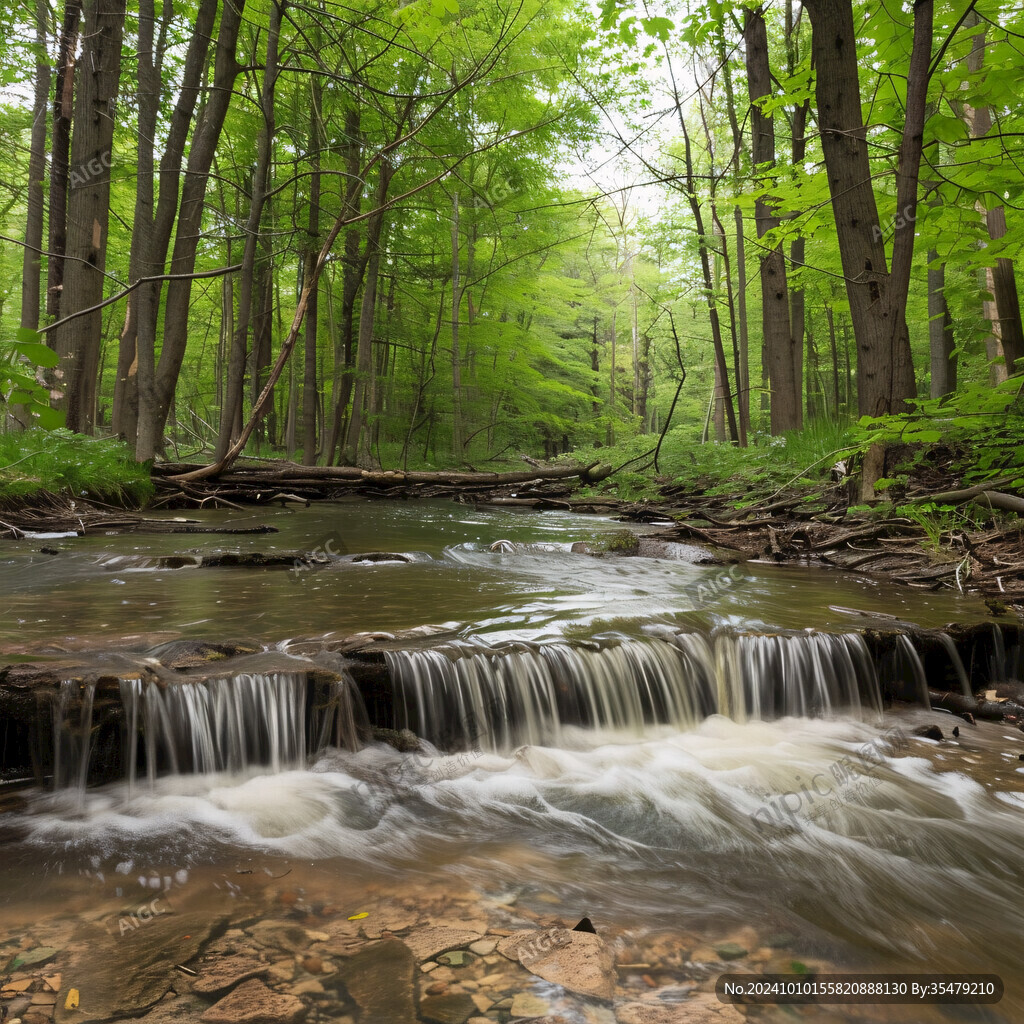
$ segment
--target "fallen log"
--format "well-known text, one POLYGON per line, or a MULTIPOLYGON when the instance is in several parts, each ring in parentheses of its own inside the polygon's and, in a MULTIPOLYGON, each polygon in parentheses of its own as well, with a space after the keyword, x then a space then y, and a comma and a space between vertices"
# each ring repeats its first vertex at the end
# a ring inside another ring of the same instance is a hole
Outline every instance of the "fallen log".
MULTIPOLYGON (((595 463, 585 466, 548 467, 501 473, 445 471, 368 470, 357 467, 313 467, 284 462, 272 466, 236 467, 208 479, 224 485, 263 487, 277 487, 301 483, 308 486, 341 482, 382 487, 440 484, 451 486, 487 486, 496 487, 578 477, 585 483, 597 483, 611 475, 613 468, 608 464, 595 463)), ((174 481, 200 468, 177 464, 158 464, 153 466, 152 475, 174 481)))

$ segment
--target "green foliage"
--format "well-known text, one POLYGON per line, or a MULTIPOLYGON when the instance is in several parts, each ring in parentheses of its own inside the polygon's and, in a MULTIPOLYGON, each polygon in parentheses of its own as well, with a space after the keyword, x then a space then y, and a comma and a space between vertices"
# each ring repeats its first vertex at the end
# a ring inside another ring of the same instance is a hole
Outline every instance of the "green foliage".
POLYGON ((142 503, 154 492, 147 466, 138 464, 128 446, 116 440, 91 438, 60 428, 49 431, 38 429, 0 435, 0 501, 19 500, 41 491, 125 502, 142 503))
POLYGON ((15 341, 0 342, 0 403, 9 406, 21 406, 33 422, 46 429, 51 429, 61 426, 64 421, 63 414, 51 408, 49 403, 50 392, 43 375, 43 370, 56 368, 58 361, 57 354, 43 343, 40 333, 24 328, 17 330, 15 341))
POLYGON ((969 383, 955 395, 939 399, 923 399, 912 403, 914 411, 898 415, 862 418, 853 433, 853 440, 862 451, 875 443, 912 446, 905 456, 906 465, 912 466, 933 457, 933 446, 940 445, 952 452, 952 469, 969 485, 1005 477, 1010 487, 1024 487, 1024 378, 1015 377, 995 386, 986 383, 969 383))
MULTIPOLYGON (((824 421, 813 421, 807 428, 775 437, 756 437, 752 445, 745 449, 726 444, 700 443, 693 437, 691 428, 681 427, 670 430, 666 435, 659 458, 661 471, 660 482, 683 487, 687 493, 738 495, 749 494, 749 498, 737 497, 736 506, 741 507, 789 485, 807 488, 815 495, 829 483, 831 467, 838 461, 857 450, 849 428, 824 421)), ((636 469, 652 464, 651 448, 657 439, 644 435, 612 448, 583 448, 573 453, 573 458, 585 463, 598 460, 618 465, 634 459, 633 472, 617 473, 599 489, 610 491, 627 500, 653 496, 656 492, 652 468, 642 473, 636 469)))

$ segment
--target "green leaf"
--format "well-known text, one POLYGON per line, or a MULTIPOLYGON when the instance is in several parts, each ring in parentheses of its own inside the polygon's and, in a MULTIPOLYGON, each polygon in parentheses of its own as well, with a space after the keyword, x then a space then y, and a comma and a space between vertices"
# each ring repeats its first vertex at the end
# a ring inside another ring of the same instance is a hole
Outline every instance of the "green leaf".
POLYGON ((59 358, 56 352, 47 346, 37 342, 18 341, 13 344, 15 348, 35 365, 46 368, 55 368, 59 363, 59 358))
POLYGON ((652 17, 643 19, 641 23, 645 32, 663 42, 667 42, 675 26, 671 19, 663 17, 652 17))

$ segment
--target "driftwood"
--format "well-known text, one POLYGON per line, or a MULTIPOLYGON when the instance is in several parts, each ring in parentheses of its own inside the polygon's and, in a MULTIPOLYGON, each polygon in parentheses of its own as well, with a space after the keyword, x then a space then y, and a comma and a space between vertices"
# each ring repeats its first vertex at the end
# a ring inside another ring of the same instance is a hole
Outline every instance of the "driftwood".
MULTIPOLYGON (((587 483, 597 483, 611 475, 614 469, 608 464, 595 463, 588 466, 545 467, 505 473, 426 471, 367 470, 349 466, 327 467, 302 466, 292 463, 276 463, 272 465, 236 467, 222 473, 209 481, 231 486, 279 488, 283 486, 366 485, 380 487, 430 485, 498 487, 544 481, 578 478, 587 483)), ((165 463, 154 465, 152 472, 155 477, 183 478, 203 467, 165 463)))

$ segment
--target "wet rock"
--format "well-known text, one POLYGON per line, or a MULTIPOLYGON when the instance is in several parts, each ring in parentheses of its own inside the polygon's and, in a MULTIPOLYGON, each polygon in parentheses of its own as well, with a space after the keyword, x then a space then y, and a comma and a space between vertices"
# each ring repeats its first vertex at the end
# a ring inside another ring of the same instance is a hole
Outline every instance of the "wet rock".
POLYGON ((469 950, 479 956, 486 956, 494 952, 497 946, 497 939, 482 939, 469 945, 469 950))
POLYGON ((292 986, 290 989, 291 994, 295 996, 308 995, 316 995, 323 994, 325 991, 323 984, 315 978, 311 978, 292 986))
POLYGON ((443 925, 420 928, 409 934, 404 941, 418 961, 429 960, 438 960, 444 964, 439 955, 450 950, 456 950, 482 938, 481 932, 443 925))
POLYGON ((41 946, 31 948, 16 955, 8 966, 8 970, 16 970, 20 968, 37 967, 53 959, 59 951, 52 947, 41 946))
POLYGON ((175 966, 195 959, 212 934, 220 932, 229 916, 212 906, 199 913, 157 915, 124 939, 108 932, 99 924, 87 924, 75 935, 76 952, 70 955, 62 975, 79 990, 79 1007, 68 1010, 63 999, 57 1001, 55 1024, 81 1024, 86 1021, 101 1021, 121 1017, 138 1017, 159 1002, 183 978, 175 966))
POLYGON ((917 727, 913 730, 912 735, 930 740, 939 741, 943 739, 943 734, 940 728, 936 725, 930 725, 917 727))
POLYGON ((257 979, 252 979, 241 984, 227 996, 211 1007, 199 1018, 206 1024, 297 1024, 305 1018, 306 1008, 296 996, 275 993, 257 979))
POLYGON ((616 1009, 617 1024, 745 1024, 746 1018, 732 1005, 720 1003, 715 995, 708 993, 701 993, 684 1002, 672 1004, 656 1002, 636 1002, 623 1004, 616 1009))
POLYGON ((148 656, 158 659, 163 666, 177 670, 204 665, 209 663, 243 655, 257 653, 259 649, 257 645, 241 642, 218 642, 182 639, 171 641, 153 648, 147 652, 148 656))
POLYGON ((27 1011, 31 1003, 31 998, 22 996, 4 1004, 10 1018, 17 1018, 27 1011))
POLYGON ((420 1001, 419 1010, 421 1018, 431 1024, 464 1024, 470 1016, 477 1012, 477 1008, 471 997, 465 994, 447 994, 427 997, 420 1001))
POLYGON ((288 959, 276 961, 267 968, 267 976, 275 981, 284 982, 289 982, 294 979, 296 971, 296 966, 293 960, 288 959))
POLYGON ((267 973, 269 965, 251 956, 241 955, 219 956, 201 965, 192 986, 194 992, 205 995, 212 995, 226 990, 241 982, 267 973))
POLYGON ((519 993, 514 996, 511 1007, 511 1017, 541 1017, 547 1015, 550 1010, 550 1005, 544 1000, 531 993, 519 993))
POLYGON ((747 954, 748 950, 737 943, 733 942, 724 942, 716 944, 712 947, 717 955, 723 960, 727 961, 739 959, 743 957, 747 954))
POLYGON ((437 960, 440 964, 451 967, 462 967, 469 966, 475 959, 472 955, 462 950, 456 950, 439 956, 438 955, 437 960))
POLYGON ((403 942, 396 939, 387 939, 366 948, 349 959, 341 968, 339 973, 351 998, 360 1007, 359 1024, 414 1024, 416 1017, 414 993, 414 956, 403 942))
POLYGON ((611 951, 599 936, 584 932, 575 932, 564 929, 552 929, 545 931, 530 931, 518 933, 500 942, 497 950, 507 957, 516 960, 530 972, 543 979, 575 993, 609 1000, 614 992, 615 966, 611 951))
POLYGON ((409 554, 397 552, 385 552, 375 551, 341 556, 337 561, 349 563, 371 563, 390 562, 411 563, 416 560, 409 554))
POLYGON ((372 737, 375 742, 384 743, 403 753, 419 752, 422 748, 419 738, 409 729, 396 730, 376 727, 372 729, 372 737))
POLYGON ((318 956, 312 955, 303 959, 301 966, 307 973, 314 974, 319 974, 323 973, 324 967, 322 959, 318 956))
POLYGON ((306 949, 310 943, 305 929, 299 925, 286 921, 264 920, 256 924, 251 930, 250 934, 255 941, 264 946, 294 952, 298 952, 306 949))

